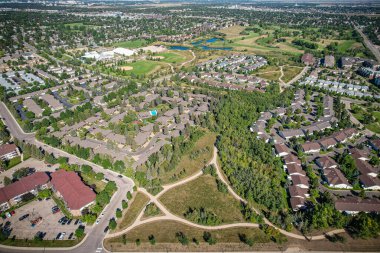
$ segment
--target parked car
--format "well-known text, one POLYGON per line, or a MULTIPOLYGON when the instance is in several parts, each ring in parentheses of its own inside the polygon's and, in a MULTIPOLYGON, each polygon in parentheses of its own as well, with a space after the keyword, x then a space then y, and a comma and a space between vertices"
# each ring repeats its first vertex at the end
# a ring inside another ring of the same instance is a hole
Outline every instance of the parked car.
POLYGON ((78 218, 74 223, 74 225, 78 225, 78 224, 80 220, 78 218))
POLYGON ((72 219, 70 219, 67 221, 67 225, 70 225, 72 221, 72 219))
POLYGON ((19 218, 19 221, 21 221, 27 218, 28 216, 29 218, 29 214, 25 214, 19 218))
POLYGON ((62 233, 58 233, 56 237, 56 239, 59 239, 60 238, 62 233))
POLYGON ((109 229, 109 226, 106 226, 105 230, 104 228, 104 233, 107 233, 109 229))
POLYGON ((71 233, 68 238, 69 240, 73 238, 74 234, 75 233, 71 233))
POLYGON ((96 224, 99 224, 100 220, 101 219, 97 219, 96 222, 96 224))
POLYGON ((119 174, 118 177, 120 178, 124 177, 123 176, 119 174))

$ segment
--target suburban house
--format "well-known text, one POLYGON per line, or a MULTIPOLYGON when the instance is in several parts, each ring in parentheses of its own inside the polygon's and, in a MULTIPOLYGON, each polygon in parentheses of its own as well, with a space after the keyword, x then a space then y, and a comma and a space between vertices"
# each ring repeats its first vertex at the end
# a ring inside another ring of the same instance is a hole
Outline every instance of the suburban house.
POLYGON ((327 156, 323 156, 325 157, 320 157, 316 159, 316 163, 320 168, 324 170, 324 169, 331 168, 336 168, 338 165, 333 159, 327 156))
POLYGON ((49 180, 49 176, 44 172, 38 172, 22 178, 20 180, 6 186, 0 189, 0 211, 6 210, 12 206, 16 204, 22 200, 22 196, 27 193, 37 194, 39 190, 47 188, 49 180))
POLYGON ((295 175, 291 176, 291 178, 292 181, 294 186, 297 186, 301 188, 308 189, 309 187, 309 182, 308 178, 304 176, 295 175))
POLYGON ((320 151, 320 144, 316 142, 307 142, 301 145, 303 152, 308 153, 306 154, 312 153, 316 153, 320 151))
POLYGON ((18 147, 14 144, 4 144, 0 146, 0 159, 4 161, 9 160, 13 158, 21 155, 19 150, 18 147))
POLYGON ((352 187, 339 169, 335 168, 325 168, 323 172, 323 176, 325 180, 325 181, 330 187, 337 188, 351 189, 352 187))
POLYGON ((380 212, 380 200, 375 198, 368 199, 364 199, 355 197, 344 197, 346 198, 342 198, 335 201, 335 208, 340 211, 343 212, 350 214, 356 214, 360 212, 380 212))
POLYGON ((286 170, 288 175, 293 176, 293 175, 306 176, 306 172, 302 170, 301 166, 297 164, 293 163, 295 164, 290 164, 286 165, 286 170))
POLYGON ((299 158, 292 154, 290 154, 284 157, 283 158, 285 165, 294 164, 296 164, 300 166, 301 164, 301 160, 300 162, 299 158))
POLYGON ((306 207, 305 204, 305 200, 304 198, 292 197, 290 199, 290 204, 293 210, 293 211, 297 211, 306 207))
POLYGON ((324 138, 320 140, 319 139, 319 144, 320 144, 322 148, 326 150, 335 146, 337 143, 335 139, 330 137, 326 137, 328 138, 324 138))
POLYGON ((282 156, 287 156, 290 152, 289 148, 284 144, 276 144, 274 145, 277 156, 284 157, 282 156))
POLYGON ((359 179, 362 185, 363 189, 368 190, 380 190, 380 179, 376 177, 373 177, 366 175, 363 174, 359 176, 359 179))
POLYGON ((284 130, 279 132, 279 135, 285 139, 288 140, 293 137, 297 138, 299 137, 303 137, 305 136, 304 132, 300 129, 291 129, 289 130, 284 130))
POLYGON ((95 192, 91 188, 84 184, 78 174, 72 171, 66 171, 62 169, 52 173, 51 176, 52 177, 51 182, 52 189, 58 196, 62 198, 70 212, 75 216, 80 216, 83 209, 94 203, 96 196, 95 192))
POLYGON ((370 140, 369 143, 370 145, 374 150, 379 151, 380 149, 380 139, 376 139, 374 140, 370 140))

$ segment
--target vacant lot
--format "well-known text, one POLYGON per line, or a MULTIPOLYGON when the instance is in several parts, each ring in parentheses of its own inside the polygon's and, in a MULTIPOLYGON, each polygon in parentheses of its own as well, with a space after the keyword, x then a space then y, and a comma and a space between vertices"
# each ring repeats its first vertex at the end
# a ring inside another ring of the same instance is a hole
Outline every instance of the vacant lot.
POLYGON ((240 211, 240 203, 230 195, 219 192, 217 188, 216 179, 209 175, 204 175, 184 185, 174 188, 163 195, 160 200, 171 212, 179 216, 184 217, 184 213, 186 213, 189 208, 200 208, 202 207, 209 211, 213 212, 216 216, 222 219, 222 223, 227 223, 242 222, 244 220, 240 211))
POLYGON ((233 228, 221 230, 210 231, 211 235, 216 238, 217 244, 211 246, 206 243, 203 238, 204 230, 195 228, 184 224, 171 221, 161 221, 142 225, 136 228, 126 234, 127 242, 124 246, 122 237, 105 240, 105 248, 111 251, 143 251, 147 252, 152 251, 246 251, 259 250, 264 245, 268 245, 262 243, 268 243, 274 249, 279 246, 268 242, 270 241, 265 234, 259 229, 251 228, 233 228), (175 235, 179 232, 182 232, 189 240, 189 246, 182 246, 179 242, 175 235), (254 241, 254 246, 250 247, 240 241, 239 234, 244 235, 254 241), (155 246, 150 245, 148 238, 149 235, 154 235, 156 242, 155 246), (136 246, 135 240, 139 239, 143 243, 139 246, 136 246), (198 246, 193 242, 194 238, 199 244, 198 246))
POLYGON ((200 170, 211 160, 213 153, 213 147, 216 138, 215 134, 210 132, 206 132, 195 144, 193 148, 188 151, 185 155, 183 155, 179 163, 174 170, 166 172, 162 172, 159 177, 162 181, 162 184, 166 184, 171 183, 175 181, 189 176, 195 173, 200 170), (198 155, 191 158, 191 155, 198 151, 202 151, 198 155))
POLYGON ((137 192, 131 201, 129 201, 129 206, 125 212, 124 211, 123 217, 117 227, 116 231, 122 230, 127 227, 131 225, 136 219, 137 217, 146 205, 149 199, 146 195, 140 192, 137 192))
POLYGON ((294 78, 296 76, 302 71, 302 69, 301 67, 285 66, 283 67, 284 77, 283 75, 282 79, 284 82, 288 82, 294 78))

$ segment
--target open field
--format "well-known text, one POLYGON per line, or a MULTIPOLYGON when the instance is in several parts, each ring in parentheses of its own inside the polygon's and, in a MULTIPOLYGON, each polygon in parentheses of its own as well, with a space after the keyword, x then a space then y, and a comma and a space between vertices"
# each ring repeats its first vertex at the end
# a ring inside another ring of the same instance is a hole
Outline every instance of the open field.
POLYGON ((174 170, 166 172, 162 172, 159 177, 164 185, 165 184, 173 182, 173 176, 177 175, 176 179, 184 178, 193 174, 200 170, 211 160, 213 151, 213 147, 216 137, 214 133, 206 132, 195 144, 193 148, 186 153, 181 159, 181 160, 174 170), (196 158, 192 159, 190 158, 191 154, 198 150, 204 150, 196 158))
POLYGON ((143 209, 146 205, 149 199, 146 195, 140 192, 137 192, 134 196, 132 200, 128 202, 129 205, 127 209, 123 214, 123 216, 116 229, 116 231, 122 230, 123 229, 131 225, 136 219, 138 215, 143 209))
POLYGON ((355 104, 355 108, 359 108, 354 111, 353 110, 351 111, 354 117, 358 120, 368 129, 376 133, 380 134, 380 112, 378 111, 373 111, 372 110, 371 115, 374 119, 374 122, 368 123, 369 124, 364 124, 364 115, 368 113, 366 111, 362 106, 356 105, 355 104))
POLYGON ((277 72, 266 72, 255 74, 257 76, 264 79, 271 81, 278 81, 278 80, 281 75, 280 71, 275 71, 277 72))
POLYGON ((156 55, 153 57, 163 57, 160 60, 160 61, 168 63, 172 63, 177 64, 185 61, 186 59, 187 58, 183 56, 182 53, 172 52, 164 52, 156 55))
POLYGON ((121 67, 127 67, 128 69, 129 70, 125 69, 128 73, 138 75, 147 75, 151 74, 156 71, 161 67, 161 64, 160 63, 156 61, 151 61, 145 60, 143 61, 138 61, 130 63, 121 67))
POLYGON ((135 40, 120 42, 116 42, 118 43, 113 44, 113 46, 118 47, 128 48, 131 49, 136 48, 143 47, 149 44, 148 43, 146 40, 142 39, 137 39, 139 40, 135 40))
POLYGON ((213 212, 218 218, 222 219, 222 223, 245 222, 240 211, 240 203, 230 195, 218 191, 215 177, 208 175, 204 175, 184 185, 175 188, 169 191, 160 197, 160 201, 173 213, 184 218, 184 213, 186 213, 189 208, 204 208, 208 211, 213 212))
POLYGON ((122 237, 119 237, 105 240, 104 245, 106 249, 113 251, 143 251, 147 252, 152 251, 236 251, 238 250, 245 251, 254 249, 264 243, 269 243, 269 239, 260 229, 254 228, 232 228, 228 229, 211 231, 211 235, 216 238, 217 244, 215 245, 209 245, 204 241, 203 236, 204 230, 196 228, 194 228, 184 224, 172 221, 160 221, 142 225, 136 228, 126 234, 127 242, 124 246, 122 237), (185 246, 181 245, 175 235, 179 232, 181 232, 189 239, 189 245, 185 246), (244 235, 254 241, 254 246, 253 248, 241 242, 239 235, 244 235), (153 246, 149 243, 148 236, 153 234, 157 243, 153 246), (137 247, 135 241, 139 238, 142 244, 137 247), (194 238, 199 244, 198 246, 193 242, 194 238))
POLYGON ((284 82, 288 82, 294 78, 296 76, 302 71, 302 68, 300 67, 289 66, 285 66, 283 67, 284 77, 283 75, 282 79, 284 82))

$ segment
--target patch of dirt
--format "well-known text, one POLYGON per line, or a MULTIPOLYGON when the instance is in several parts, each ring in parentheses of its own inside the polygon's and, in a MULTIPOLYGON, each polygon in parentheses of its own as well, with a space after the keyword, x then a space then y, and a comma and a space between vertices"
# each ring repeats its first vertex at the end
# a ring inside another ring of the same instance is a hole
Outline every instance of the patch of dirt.
POLYGON ((121 66, 123 67, 118 67, 122 70, 127 70, 125 71, 131 70, 134 68, 130 66, 121 66))

